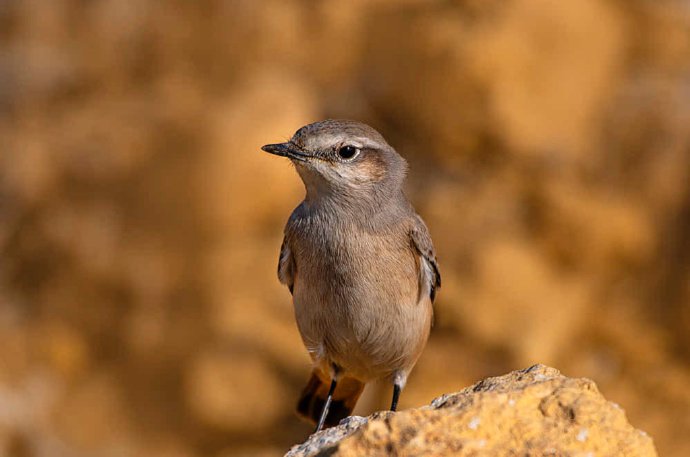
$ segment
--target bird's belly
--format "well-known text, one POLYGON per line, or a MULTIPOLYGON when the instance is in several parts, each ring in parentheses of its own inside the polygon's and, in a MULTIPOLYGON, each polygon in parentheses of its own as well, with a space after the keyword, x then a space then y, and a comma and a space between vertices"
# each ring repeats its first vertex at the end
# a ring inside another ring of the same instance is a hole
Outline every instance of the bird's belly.
POLYGON ((428 336, 431 316, 431 303, 427 300, 418 301, 418 282, 414 258, 398 256, 392 261, 385 257, 368 257, 369 266, 347 264, 347 258, 335 264, 323 262, 312 262, 312 267, 300 269, 295 279, 294 300, 296 320, 304 342, 315 362, 326 367, 333 363, 337 365, 350 375, 364 381, 388 375, 398 370, 409 370, 415 362, 428 336))

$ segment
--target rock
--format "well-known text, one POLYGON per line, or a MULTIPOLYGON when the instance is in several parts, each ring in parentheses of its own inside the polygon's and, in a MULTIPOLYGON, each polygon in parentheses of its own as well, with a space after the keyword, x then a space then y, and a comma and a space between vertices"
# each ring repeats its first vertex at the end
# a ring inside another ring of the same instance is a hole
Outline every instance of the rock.
POLYGON ((617 405, 605 399, 590 379, 564 377, 558 370, 542 365, 535 365, 529 368, 498 377, 485 379, 459 392, 438 397, 429 406, 397 412, 380 412, 368 417, 350 417, 342 421, 340 425, 312 435, 304 444, 294 446, 285 457, 389 455, 440 456, 501 455, 600 456, 657 456, 651 437, 630 425, 623 410, 617 405))

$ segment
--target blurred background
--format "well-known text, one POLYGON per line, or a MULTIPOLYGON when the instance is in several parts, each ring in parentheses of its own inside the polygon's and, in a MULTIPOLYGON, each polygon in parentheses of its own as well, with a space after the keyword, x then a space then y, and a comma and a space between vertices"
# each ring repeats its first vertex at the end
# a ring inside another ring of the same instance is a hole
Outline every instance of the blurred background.
MULTIPOLYGON (((290 295, 275 277, 284 221, 303 196, 302 184, 288 162, 260 151, 262 144, 286 140, 302 125, 328 117, 360 119, 377 128, 412 164, 406 192, 432 230, 443 275, 432 336, 402 398, 402 408, 424 405, 440 394, 538 362, 557 367, 568 376, 592 378, 607 398, 622 405, 633 425, 651 433, 662 456, 690 456, 690 3, 686 0, 375 0, 198 0, 0 0, 0 456, 272 456, 303 440, 312 429, 292 415, 295 401, 309 374, 309 362, 293 321, 290 295)), ((356 412, 366 414, 389 404, 389 386, 368 388, 356 412)))

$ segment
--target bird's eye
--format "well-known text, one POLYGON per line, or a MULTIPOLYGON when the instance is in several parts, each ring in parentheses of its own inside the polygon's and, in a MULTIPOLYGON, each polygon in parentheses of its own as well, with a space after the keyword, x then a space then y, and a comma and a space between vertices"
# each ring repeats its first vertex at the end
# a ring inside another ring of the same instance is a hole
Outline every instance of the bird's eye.
POLYGON ((348 145, 344 145, 346 146, 342 146, 338 151, 338 154, 340 158, 347 160, 353 159, 354 158, 360 153, 360 149, 354 146, 348 145))

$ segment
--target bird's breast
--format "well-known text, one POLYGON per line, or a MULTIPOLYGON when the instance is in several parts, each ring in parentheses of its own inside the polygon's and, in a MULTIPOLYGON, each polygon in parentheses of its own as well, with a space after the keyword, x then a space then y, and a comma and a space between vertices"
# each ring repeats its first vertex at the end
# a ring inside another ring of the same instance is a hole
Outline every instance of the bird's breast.
POLYGON ((293 248, 296 266, 294 300, 297 323, 305 343, 312 353, 325 353, 338 362, 357 370, 387 371, 397 363, 402 363, 428 331, 430 308, 418 303, 419 289, 417 262, 406 233, 393 231, 374 233, 353 229, 334 232, 314 231, 296 241, 293 248))
POLYGON ((338 230, 315 230, 297 240, 294 252, 298 275, 295 287, 304 289, 318 295, 323 305, 350 302, 354 305, 359 302, 377 299, 384 302, 406 302, 416 295, 418 288, 417 263, 406 233, 397 233, 393 231, 372 233, 362 230, 342 228, 338 230))

